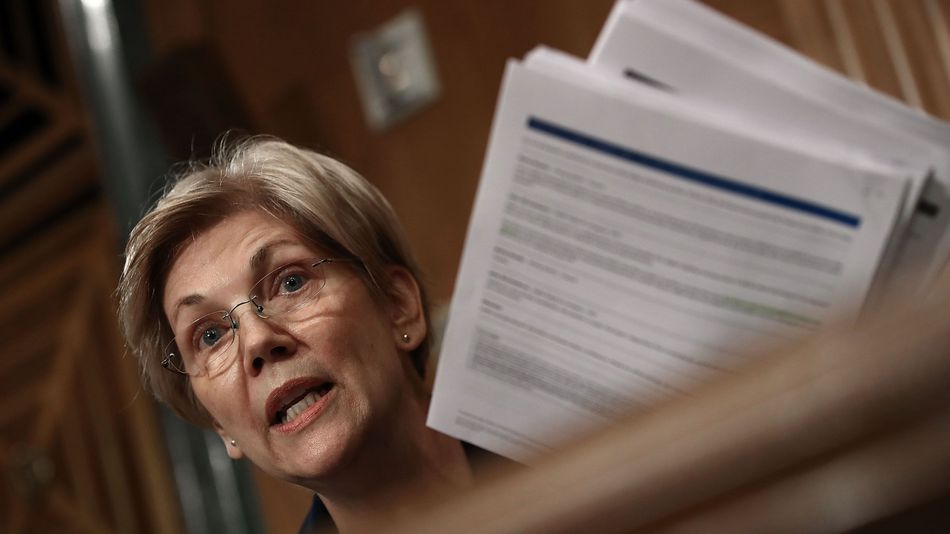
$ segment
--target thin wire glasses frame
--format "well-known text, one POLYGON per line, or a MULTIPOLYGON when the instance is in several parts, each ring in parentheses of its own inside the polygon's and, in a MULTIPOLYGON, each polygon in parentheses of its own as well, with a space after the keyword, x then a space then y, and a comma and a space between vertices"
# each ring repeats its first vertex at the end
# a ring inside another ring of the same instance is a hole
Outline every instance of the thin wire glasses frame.
POLYGON ((251 303, 254 313, 265 320, 283 317, 286 321, 301 320, 300 310, 305 310, 320 294, 326 283, 323 267, 332 263, 362 263, 356 258, 324 258, 300 260, 285 264, 271 271, 256 282, 245 300, 237 303, 227 310, 222 309, 205 314, 190 322, 184 330, 175 335, 165 346, 161 364, 164 369, 177 374, 189 376, 201 376, 222 367, 229 359, 229 350, 238 334, 240 324, 233 314, 242 306, 251 303), (192 367, 191 373, 186 368, 186 353, 192 367))

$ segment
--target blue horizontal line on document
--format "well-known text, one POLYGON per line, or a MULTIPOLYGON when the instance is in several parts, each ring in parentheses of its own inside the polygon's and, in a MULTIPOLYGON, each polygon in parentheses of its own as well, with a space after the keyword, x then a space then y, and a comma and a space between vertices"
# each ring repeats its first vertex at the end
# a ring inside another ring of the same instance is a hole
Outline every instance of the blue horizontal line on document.
POLYGON ((527 128, 559 138, 620 159, 638 164, 689 181, 750 198, 839 223, 849 227, 857 228, 861 221, 858 216, 790 196, 740 182, 656 157, 578 132, 535 117, 529 117, 527 128))

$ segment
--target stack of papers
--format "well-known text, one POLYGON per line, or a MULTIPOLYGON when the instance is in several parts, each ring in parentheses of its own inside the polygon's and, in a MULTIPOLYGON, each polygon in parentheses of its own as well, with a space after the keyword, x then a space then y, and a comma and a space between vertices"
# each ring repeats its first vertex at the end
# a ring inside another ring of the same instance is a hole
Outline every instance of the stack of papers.
POLYGON ((897 282, 920 291, 943 266, 949 253, 950 126, 852 82, 697 3, 685 0, 621 0, 615 7, 587 62, 543 47, 508 63, 445 334, 428 422, 433 428, 524 463, 585 431, 676 394, 718 374, 731 372, 764 348, 800 339, 830 323, 853 320, 881 287, 897 282))

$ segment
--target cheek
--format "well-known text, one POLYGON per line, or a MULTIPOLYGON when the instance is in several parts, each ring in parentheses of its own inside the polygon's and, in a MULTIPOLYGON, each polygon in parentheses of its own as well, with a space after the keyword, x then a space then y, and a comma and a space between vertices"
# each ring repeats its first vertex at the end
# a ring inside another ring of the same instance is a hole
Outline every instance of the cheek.
POLYGON ((312 350, 318 358, 323 359, 326 364, 335 368, 357 366, 370 370, 375 368, 393 352, 394 346, 384 319, 375 307, 363 302, 353 302, 361 299, 352 298, 335 302, 323 313, 310 322, 299 325, 294 334, 302 343, 304 350, 312 350))
POLYGON ((327 350, 328 364, 340 373, 339 379, 350 387, 361 391, 367 402, 374 404, 390 401, 401 380, 401 368, 398 354, 387 330, 376 321, 351 321, 340 321, 339 327, 327 341, 327 350))
POLYGON ((226 428, 232 428, 239 425, 241 421, 246 421, 249 407, 246 394, 238 383, 237 377, 227 376, 216 379, 214 383, 203 383, 192 385, 198 399, 210 414, 214 420, 226 428))

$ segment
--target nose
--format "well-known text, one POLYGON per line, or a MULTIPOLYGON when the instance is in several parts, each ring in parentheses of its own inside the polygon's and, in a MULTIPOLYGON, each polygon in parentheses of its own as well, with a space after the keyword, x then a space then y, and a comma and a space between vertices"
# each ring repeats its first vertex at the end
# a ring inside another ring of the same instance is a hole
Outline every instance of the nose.
POLYGON ((295 339, 277 322, 270 318, 259 316, 253 306, 247 307, 254 311, 238 310, 240 317, 234 317, 237 328, 237 337, 238 349, 245 371, 253 376, 260 374, 267 365, 294 356, 297 347, 295 339))

